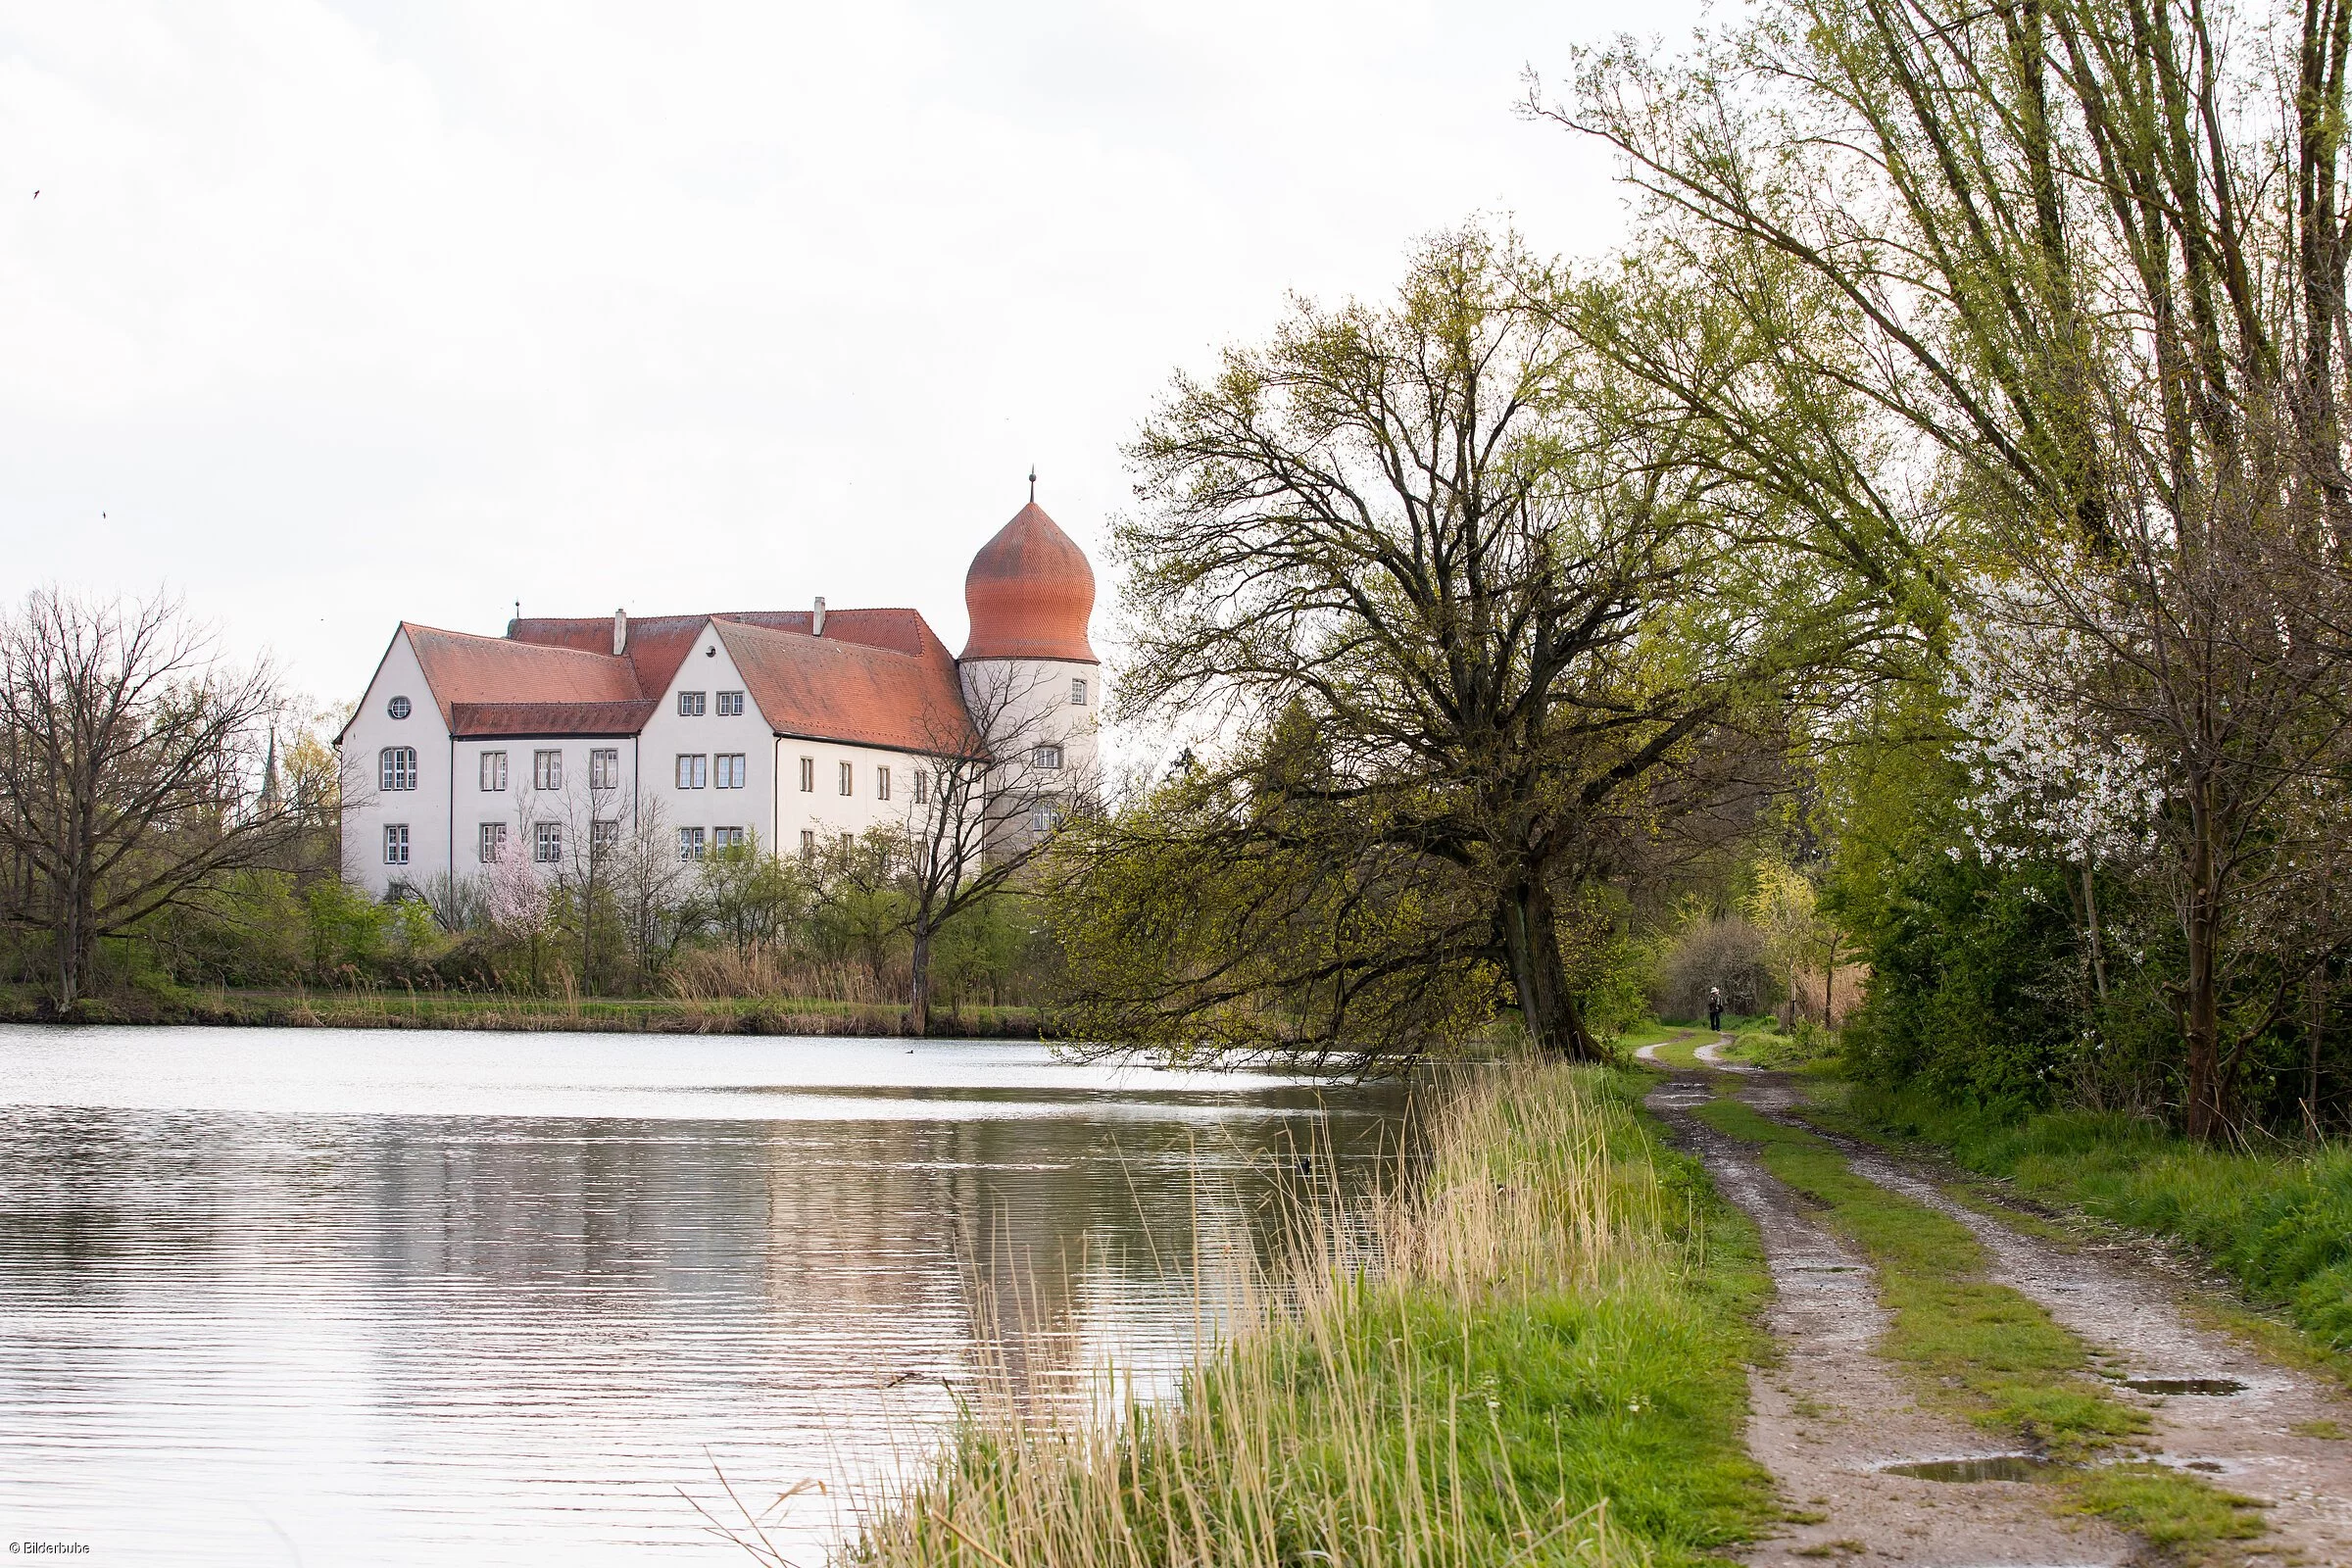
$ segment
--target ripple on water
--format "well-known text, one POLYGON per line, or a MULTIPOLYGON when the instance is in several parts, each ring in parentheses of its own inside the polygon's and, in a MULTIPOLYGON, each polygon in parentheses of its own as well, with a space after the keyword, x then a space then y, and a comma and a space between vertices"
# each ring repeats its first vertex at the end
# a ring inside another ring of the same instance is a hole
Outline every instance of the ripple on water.
POLYGON ((1113 1354, 1163 1389, 1267 1244, 1278 1187, 1298 1184, 1297 1151, 1331 1148, 1344 1180, 1361 1180, 1393 1134, 1401 1095, 1245 1074, 1178 1074, 1058 1061, 1037 1046, 293 1031, 0 1030, 0 1515, 12 1537, 86 1541, 128 1561, 341 1563, 640 1561, 647 1551, 737 1561, 677 1493, 721 1501, 713 1465, 750 1497, 823 1479, 792 1501, 776 1543, 806 1551, 837 1532, 833 1509, 944 1421, 993 1345, 1032 1398, 1084 1400, 1113 1354))

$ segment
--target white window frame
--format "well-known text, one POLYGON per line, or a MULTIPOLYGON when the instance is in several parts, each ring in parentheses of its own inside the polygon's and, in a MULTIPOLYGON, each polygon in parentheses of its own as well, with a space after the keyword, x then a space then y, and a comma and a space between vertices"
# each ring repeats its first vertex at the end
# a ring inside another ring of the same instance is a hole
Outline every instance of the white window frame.
POLYGON ((535 822, 532 851, 533 862, 541 864, 561 864, 563 853, 563 825, 560 821, 544 820, 535 822))
POLYGON ((680 716, 702 716, 707 712, 707 691, 693 691, 679 690, 677 711, 680 716))
POLYGON ((700 790, 708 787, 709 754, 677 754, 674 776, 676 789, 681 791, 700 790))
POLYGON ((589 783, 591 789, 617 789, 619 785, 618 748, 597 748, 589 753, 589 783))
POLYGON ((498 864, 503 858, 509 835, 508 824, 501 822, 482 822, 479 827, 476 849, 480 864, 498 864))
POLYGON ((854 762, 847 760, 843 760, 838 763, 838 793, 844 797, 854 797, 855 790, 854 773, 854 762))
POLYGON ((718 716, 741 716, 746 712, 745 693, 741 690, 716 692, 717 704, 716 710, 718 716))
POLYGON ((747 768, 747 754, 713 754, 713 787, 722 790, 741 790, 746 788, 747 768))
POLYGON ((930 769, 918 766, 913 772, 913 803, 918 806, 927 804, 929 799, 930 769))
POLYGON ((409 823, 388 823, 383 828, 383 857, 385 864, 406 866, 411 863, 412 838, 409 823))
POLYGON ((1063 748, 1057 744, 1044 743, 1033 747, 1031 755, 1031 765, 1040 770, 1060 770, 1063 765, 1063 748))
POLYGON ((534 750, 533 788, 540 791, 561 791, 564 786, 564 753, 559 749, 534 750))
POLYGON ((591 824, 591 856, 600 856, 617 848, 620 842, 620 822, 614 818, 594 818, 591 824))
POLYGON ((1071 682, 1070 706, 1084 707, 1088 705, 1088 680, 1083 677, 1072 677, 1071 682))
POLYGON ((502 750, 481 752, 479 760, 479 790, 488 793, 503 793, 509 788, 509 763, 507 752, 502 750))
POLYGON ((740 826, 719 826, 711 829, 711 852, 715 854, 731 849, 744 849, 746 844, 746 830, 740 826))
POLYGON ((804 861, 812 860, 815 854, 815 835, 813 830, 803 829, 800 834, 801 846, 801 857, 804 861))
POLYGON ((811 757, 803 756, 799 759, 800 766, 800 788, 803 793, 814 793, 815 760, 811 757))
POLYGON ((890 767, 886 765, 877 765, 877 800, 887 801, 891 799, 892 780, 890 767))
POLYGON ((386 793, 412 791, 418 789, 418 773, 416 749, 413 747, 395 746, 382 749, 379 753, 379 788, 386 793))
POLYGON ((706 859, 706 829, 699 827, 680 827, 678 831, 679 852, 678 858, 681 862, 700 861, 706 859))

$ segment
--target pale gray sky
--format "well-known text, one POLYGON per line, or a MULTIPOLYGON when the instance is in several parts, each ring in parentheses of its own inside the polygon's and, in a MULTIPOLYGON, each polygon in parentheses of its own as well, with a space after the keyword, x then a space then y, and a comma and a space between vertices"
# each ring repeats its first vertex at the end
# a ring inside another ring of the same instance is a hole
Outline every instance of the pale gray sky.
POLYGON ((0 33, 0 595, 51 581, 99 591, 172 589, 323 700, 355 696, 399 618, 495 634, 517 597, 533 614, 911 603, 959 647, 965 562, 1021 502, 1034 461, 1043 504, 1098 557, 1105 519, 1129 498, 1118 450, 1174 368, 1264 331, 1293 288, 1327 298, 1385 289, 1410 237, 1478 213, 1510 216, 1543 251, 1592 253, 1620 233, 1623 210, 1599 151, 1513 117, 1522 66, 1562 73, 1574 46, 1621 30, 1687 32, 1695 6, 1197 0, 1184 4, 434 4, 431 0, 6 1, 0 33))

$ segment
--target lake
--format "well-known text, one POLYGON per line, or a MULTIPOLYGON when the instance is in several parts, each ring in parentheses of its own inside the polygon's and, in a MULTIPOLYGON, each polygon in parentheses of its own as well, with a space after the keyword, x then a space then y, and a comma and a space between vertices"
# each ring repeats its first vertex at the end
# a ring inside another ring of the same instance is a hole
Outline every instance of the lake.
POLYGON ((1032 1044, 438 1032, 0 1028, 0 1535, 89 1544, 92 1561, 343 1564, 749 1561, 709 1530, 690 1498, 732 1520, 720 1478, 757 1509, 803 1482, 769 1538, 813 1564, 845 1527, 845 1505, 938 1432, 995 1344, 1030 1397, 1085 1401, 1112 1358, 1162 1390, 1268 1243, 1278 1189, 1304 1180, 1365 1182, 1395 1148, 1401 1092, 1253 1073, 1205 1073, 1066 1061, 1032 1044), (1298 1150, 1334 1152, 1302 1174, 1298 1150))

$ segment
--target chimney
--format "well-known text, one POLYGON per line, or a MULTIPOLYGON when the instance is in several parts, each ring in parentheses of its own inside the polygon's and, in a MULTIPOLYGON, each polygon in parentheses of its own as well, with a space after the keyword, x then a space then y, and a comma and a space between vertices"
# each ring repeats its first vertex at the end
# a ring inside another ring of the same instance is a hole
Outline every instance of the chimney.
POLYGON ((612 653, 616 658, 626 653, 628 625, 625 609, 616 609, 613 618, 612 639, 612 653))
POLYGON ((825 599, 820 596, 815 598, 812 620, 812 635, 822 636, 827 612, 825 599))

